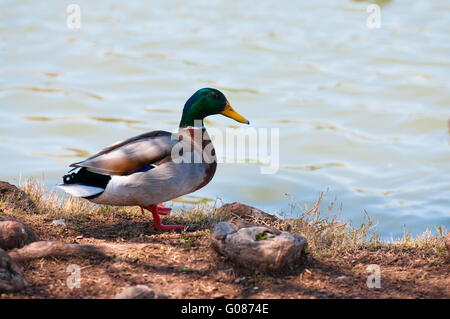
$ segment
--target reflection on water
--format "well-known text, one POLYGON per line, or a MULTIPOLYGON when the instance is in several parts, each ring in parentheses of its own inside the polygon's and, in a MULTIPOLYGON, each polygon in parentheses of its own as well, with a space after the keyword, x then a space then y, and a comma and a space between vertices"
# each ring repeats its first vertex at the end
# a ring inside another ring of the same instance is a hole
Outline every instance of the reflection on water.
MULTIPOLYGON (((21 90, 34 92, 47 93, 60 93, 67 94, 65 95, 71 94, 70 90, 57 89, 53 88, 49 88, 29 87, 14 87, 12 88, 0 88, 0 92, 5 92, 10 91, 21 90)), ((88 92, 84 92, 82 93, 90 97, 101 100, 104 99, 103 97, 98 94, 96 94, 88 92)))
POLYGON ((173 202, 176 203, 187 204, 196 205, 206 203, 214 204, 214 203, 216 200, 215 199, 198 196, 190 195, 185 195, 185 196, 178 198, 174 199, 173 202))
POLYGON ((63 157, 72 158, 80 157, 82 158, 89 157, 90 155, 89 151, 74 148, 66 147, 62 147, 60 148, 66 151, 68 151, 71 153, 63 154, 53 154, 55 153, 50 154, 48 153, 34 152, 33 155, 38 156, 54 157, 59 158, 65 158, 63 157))
POLYGON ((326 163, 322 164, 311 165, 301 166, 282 166, 280 167, 281 169, 294 170, 313 171, 330 167, 345 167, 345 164, 341 163, 326 163))
POLYGON ((183 112, 180 110, 176 110, 164 109, 160 109, 147 107, 143 109, 145 110, 143 111, 149 112, 166 113, 175 113, 180 114, 183 112))
POLYGON ((119 122, 129 124, 131 124, 146 123, 142 121, 132 120, 131 120, 120 118, 95 117, 94 116, 90 117, 84 117, 78 116, 80 117, 72 116, 59 117, 37 116, 23 116, 23 120, 24 119, 32 121, 43 121, 41 122, 53 121, 82 120, 87 118, 88 119, 95 121, 110 123, 115 123, 119 122))
POLYGON ((40 121, 44 122, 49 121, 70 120, 75 120, 78 118, 76 117, 57 117, 39 116, 35 116, 29 115, 31 116, 23 116, 23 120, 24 119, 32 121, 40 121))
MULTIPOLYGON (((319 193, 328 190, 323 211, 327 212, 327 204, 335 199, 342 204, 342 216, 358 224, 366 211, 378 224, 378 230, 387 238, 403 234, 403 227, 415 234, 440 224, 450 229, 450 162, 449 149, 450 85, 448 79, 450 72, 450 4, 444 0, 413 2, 404 0, 292 1, 262 2, 256 6, 251 1, 200 1, 183 4, 177 1, 123 2, 116 0, 98 2, 81 0, 82 27, 77 31, 66 27, 66 4, 62 2, 49 3, 30 1, 1 1, 0 40, 0 106, 0 151, 2 155, 0 178, 14 182, 20 176, 44 176, 49 187, 58 183, 70 164, 80 160, 114 142, 154 129, 175 130, 179 122, 183 105, 187 98, 200 87, 216 87, 225 93, 233 107, 246 117, 254 128, 280 128, 280 170, 274 175, 260 175, 260 161, 253 159, 237 164, 220 164, 215 177, 209 185, 193 194, 174 201, 175 206, 218 200, 225 202, 240 201, 274 212, 291 214, 289 203, 296 200, 303 207, 317 199, 319 193), (367 29, 367 6, 373 3, 381 5, 381 29, 367 29)), ((227 118, 210 117, 205 121, 206 127, 241 127, 227 118)))
POLYGON ((105 122, 109 123, 108 122, 112 123, 117 122, 122 122, 128 124, 132 124, 143 123, 145 122, 134 120, 130 120, 118 118, 114 118, 98 117, 91 117, 89 118, 96 121, 105 122))
POLYGON ((382 6, 386 4, 391 2, 393 0, 353 0, 351 1, 358 2, 367 2, 377 4, 381 7, 382 6))

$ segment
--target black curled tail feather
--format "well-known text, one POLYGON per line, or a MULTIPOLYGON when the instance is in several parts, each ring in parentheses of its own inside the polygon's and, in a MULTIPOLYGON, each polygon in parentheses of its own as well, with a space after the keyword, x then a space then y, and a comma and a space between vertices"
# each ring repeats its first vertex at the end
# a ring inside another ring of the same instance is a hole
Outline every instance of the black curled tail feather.
POLYGON ((87 170, 87 169, 83 167, 77 172, 71 173, 63 176, 63 184, 79 184, 88 186, 97 187, 105 189, 107 185, 111 179, 111 176, 107 175, 98 174, 87 170))

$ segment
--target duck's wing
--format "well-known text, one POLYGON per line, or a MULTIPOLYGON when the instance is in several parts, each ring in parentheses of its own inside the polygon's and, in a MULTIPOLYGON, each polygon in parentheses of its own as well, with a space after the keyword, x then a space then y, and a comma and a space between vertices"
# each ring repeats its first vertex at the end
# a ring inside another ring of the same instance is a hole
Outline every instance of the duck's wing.
POLYGON ((118 142, 104 149, 83 161, 72 164, 69 167, 84 167, 91 172, 108 175, 128 175, 138 171, 144 169, 150 165, 157 163, 161 163, 171 159, 172 146, 178 141, 172 137, 172 133, 164 131, 153 131, 122 141, 118 142))

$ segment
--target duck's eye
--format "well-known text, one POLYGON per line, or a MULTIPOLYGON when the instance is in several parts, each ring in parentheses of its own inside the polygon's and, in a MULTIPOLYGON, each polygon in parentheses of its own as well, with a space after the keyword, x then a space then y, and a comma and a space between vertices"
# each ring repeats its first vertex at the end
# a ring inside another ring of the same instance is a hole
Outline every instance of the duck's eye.
POLYGON ((219 95, 216 93, 212 93, 211 96, 213 99, 219 99, 219 95))

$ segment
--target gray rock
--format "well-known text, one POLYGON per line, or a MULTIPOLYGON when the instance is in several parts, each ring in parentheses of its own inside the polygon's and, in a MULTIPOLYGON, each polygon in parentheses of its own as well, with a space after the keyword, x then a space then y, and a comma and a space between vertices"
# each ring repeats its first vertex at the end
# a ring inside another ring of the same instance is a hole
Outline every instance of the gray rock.
POLYGON ((229 222, 219 222, 214 225, 213 230, 211 234, 212 237, 217 240, 221 240, 225 239, 226 236, 237 231, 238 227, 235 225, 229 222))
POLYGON ((18 220, 10 218, 0 218, 0 248, 7 250, 15 248, 20 248, 32 242, 40 240, 39 239, 38 235, 29 227, 24 224, 18 220))
POLYGON ((257 208, 237 202, 234 202, 229 204, 225 204, 219 208, 218 212, 225 213, 237 216, 241 218, 246 218, 262 220, 279 221, 279 218, 273 215, 267 213, 257 208))
MULTIPOLYGON (((276 216, 265 212, 255 207, 243 204, 239 202, 232 202, 234 203, 225 204, 218 209, 218 213, 228 216, 238 218, 233 221, 239 228, 250 227, 255 225, 255 222, 261 222, 278 223, 284 227, 284 231, 290 231, 292 227, 287 219, 282 220, 276 216)), ((269 226, 265 226, 271 229, 275 233, 280 232, 277 228, 269 226)))
POLYGON ((220 253, 228 257, 244 267, 261 271, 279 271, 298 262, 303 252, 306 243, 306 239, 299 235, 293 235, 287 232, 280 232, 276 233, 267 227, 257 226, 238 229, 235 225, 227 222, 222 222, 214 225, 211 234, 212 246, 220 253))
POLYGON ((21 270, 4 250, 0 249, 0 292, 6 292, 6 293, 19 291, 28 286, 27 282, 22 271, 21 270))
MULTIPOLYGON (((238 229, 245 228, 253 227, 257 226, 261 226, 262 225, 253 222, 249 222, 244 220, 239 219, 235 219, 232 223, 236 225, 238 229)), ((265 225, 263 226, 271 230, 272 233, 277 235, 281 233, 281 231, 274 227, 273 227, 265 225)))
POLYGON ((167 299, 166 295, 158 291, 152 289, 147 286, 143 285, 136 285, 138 286, 133 286, 125 289, 120 293, 115 296, 114 299, 167 299))

